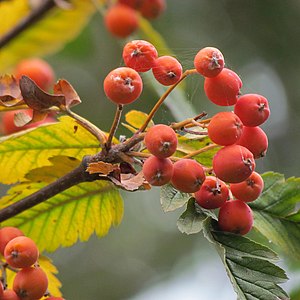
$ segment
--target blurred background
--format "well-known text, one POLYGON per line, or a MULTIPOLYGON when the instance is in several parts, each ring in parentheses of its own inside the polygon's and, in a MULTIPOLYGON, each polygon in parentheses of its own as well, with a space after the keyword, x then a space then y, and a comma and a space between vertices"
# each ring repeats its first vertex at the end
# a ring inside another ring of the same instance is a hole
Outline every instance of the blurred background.
MULTIPOLYGON (((272 116, 263 127, 269 138, 269 148, 267 156, 258 163, 259 173, 271 170, 282 173, 287 177, 300 175, 299 151, 300 143, 300 61, 298 57, 300 50, 300 2, 296 0, 283 1, 265 0, 224 1, 196 0, 167 0, 167 8, 163 15, 151 23, 162 35, 185 69, 193 67, 193 59, 198 50, 206 46, 215 46, 223 52, 227 66, 239 74, 243 81, 242 92, 260 93, 269 100, 272 116)), ((161 211, 159 200, 159 189, 154 188, 151 192, 128 193, 122 192, 125 204, 125 212, 122 224, 110 231, 109 235, 101 239, 94 237, 87 243, 80 243, 70 248, 63 248, 49 255, 59 270, 59 277, 63 284, 62 290, 65 298, 69 300, 125 299, 138 300, 171 299, 232 300, 236 297, 219 258, 212 246, 200 234, 188 236, 180 233, 177 229, 176 223, 181 211, 166 214, 161 211)), ((105 30, 101 14, 97 13, 78 38, 70 43, 58 53, 46 58, 54 68, 58 78, 66 78, 75 88, 84 103, 74 109, 104 130, 109 130, 114 113, 115 106, 105 98, 102 87, 103 80, 110 70, 122 65, 122 46, 126 42, 115 39, 105 30)), ((209 103, 203 92, 203 79, 197 75, 186 80, 186 89, 187 103, 183 103, 182 116, 192 117, 191 113, 205 111, 212 114, 220 110, 209 103)), ((140 100, 124 110, 128 111, 134 108, 148 113, 158 97, 151 84, 149 77, 145 77, 145 90, 140 100)), ((290 280, 284 287, 290 291, 300 286, 300 275, 297 269, 291 267, 288 261, 280 261, 281 265, 287 268, 290 280)), ((156 122, 167 123, 179 116, 173 116, 168 107, 164 106, 155 118, 156 122)), ((123 128, 119 128, 118 135, 130 133, 123 128)))

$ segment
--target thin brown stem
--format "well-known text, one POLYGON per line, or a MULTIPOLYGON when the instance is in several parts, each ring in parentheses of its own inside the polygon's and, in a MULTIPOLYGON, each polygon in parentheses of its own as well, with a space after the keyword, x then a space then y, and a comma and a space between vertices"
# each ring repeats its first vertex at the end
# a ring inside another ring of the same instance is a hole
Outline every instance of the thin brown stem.
POLYGON ((192 152, 188 154, 181 158, 189 158, 193 157, 197 155, 205 152, 220 146, 216 144, 211 144, 198 150, 192 152))

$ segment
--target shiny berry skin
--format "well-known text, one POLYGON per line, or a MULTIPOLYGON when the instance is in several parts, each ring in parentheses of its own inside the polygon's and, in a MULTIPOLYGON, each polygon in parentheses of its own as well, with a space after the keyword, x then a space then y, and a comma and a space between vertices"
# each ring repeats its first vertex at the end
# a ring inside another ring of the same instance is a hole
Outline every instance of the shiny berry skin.
POLYGON ((152 69, 153 74, 156 80, 163 85, 167 86, 172 85, 178 82, 180 79, 182 75, 182 67, 178 60, 176 58, 169 56, 162 56, 158 58, 157 58, 154 65, 152 69))
POLYGON ((207 128, 208 130, 208 135, 211 140, 215 143, 219 145, 225 146, 230 145, 236 143, 242 134, 243 130, 243 125, 241 121, 237 115, 232 112, 220 112, 213 116, 207 128))
POLYGON ((263 190, 264 186, 264 182, 261 176, 257 172, 253 172, 246 180, 240 183, 230 184, 230 189, 234 197, 242 201, 247 202, 251 202, 255 200, 259 197, 263 190))
POLYGON ((16 291, 10 290, 12 289, 8 289, 4 290, 3 294, 0 299, 3 300, 21 300, 15 292, 16 291))
POLYGON ((236 183, 241 182, 247 179, 255 169, 255 161, 252 153, 246 148, 242 146, 236 145, 231 145, 224 147, 217 152, 213 158, 213 169, 216 176, 217 177, 222 180, 229 183, 236 183))
POLYGON ((37 58, 31 58, 33 59, 29 59, 23 60, 17 65, 15 70, 14 71, 14 75, 18 81, 23 75, 25 75, 29 77, 42 89, 46 91, 48 91, 54 83, 55 79, 55 75, 52 67, 45 61, 41 59, 37 58))
POLYGON ((150 43, 146 41, 142 40, 134 40, 127 43, 124 47, 122 56, 126 66, 131 68, 139 72, 145 72, 151 69, 154 65, 158 55, 156 48, 150 43))
POLYGON ((104 91, 107 97, 113 102, 117 104, 128 104, 134 102, 140 95, 142 91, 143 87, 143 83, 141 78, 139 74, 134 70, 130 68, 126 67, 121 67, 111 71, 106 77, 104 81, 104 91))
POLYGON ((142 15, 144 17, 148 19, 154 19, 156 18, 165 10, 166 6, 165 0, 142 0, 140 5, 139 8, 138 8, 142 15))
POLYGON ((15 227, 11 227, 7 226, 9 227, 4 227, 0 229, 0 252, 3 256, 4 254, 4 250, 8 242, 13 239, 19 236, 24 236, 23 232, 19 229, 15 227))
POLYGON ((229 196, 229 190, 226 184, 222 181, 213 176, 207 176, 205 180, 198 191, 196 192, 195 193, 195 199, 198 204, 202 207, 206 209, 215 209, 221 207, 227 200, 229 196))
POLYGON ((37 267, 27 267, 29 268, 24 268, 19 271, 16 275, 14 279, 13 285, 13 289, 20 298, 20 299, 29 300, 39 299, 46 293, 48 286, 48 279, 46 274, 41 268, 37 267))
POLYGON ((220 207, 218 218, 218 223, 220 230, 237 234, 244 235, 248 233, 252 229, 253 223, 253 214, 251 208, 244 202, 240 200, 230 200, 225 202, 223 206, 220 207))
POLYGON ((143 173, 145 178, 151 185, 156 186, 161 186, 166 184, 171 180, 173 173, 173 165, 172 161, 168 158, 159 158, 155 156, 149 156, 145 161, 143 165, 143 173))
POLYGON ((239 98, 234 108, 234 112, 238 115, 245 126, 253 127, 258 126, 264 123, 268 119, 270 112, 268 101, 265 97, 257 94, 245 94, 239 98))
POLYGON ((219 49, 212 47, 206 47, 202 49, 201 49, 196 55, 194 59, 194 65, 198 73, 199 73, 205 77, 209 77, 209 78, 217 76, 223 69, 224 67, 224 59, 223 55, 219 49))
POLYGON ((205 179, 205 175, 204 170, 201 164, 194 160, 190 159, 180 159, 173 164, 173 175, 171 181, 172 185, 178 190, 182 192, 189 193, 193 193, 199 190, 201 186, 205 179))
POLYGON ((170 156, 175 153, 177 146, 178 142, 176 134, 174 130, 168 126, 163 124, 158 124, 149 128, 145 136, 144 141, 147 148, 149 152, 157 157, 161 158, 165 158, 170 156))
POLYGON ((110 7, 107 11, 104 17, 104 22, 107 29, 111 34, 119 38, 123 38, 127 37, 137 30, 139 26, 139 20, 137 12, 133 9, 126 5, 121 4, 117 4, 110 7))
POLYGON ((236 144, 246 147, 247 149, 251 151, 255 159, 258 159, 265 156, 268 148, 268 140, 267 136, 263 130, 259 127, 250 127, 244 126, 242 134, 236 144))
POLYGON ((6 246, 4 250, 4 256, 6 260, 7 263, 11 266, 15 268, 24 268, 29 267, 34 264, 37 260, 39 255, 39 252, 37 247, 33 240, 25 236, 19 236, 9 241, 6 246))
POLYGON ((204 89, 205 93, 209 100, 218 105, 223 106, 227 106, 234 105, 237 101, 240 90, 242 86, 242 82, 238 75, 233 71, 224 67, 223 69, 217 76, 210 78, 205 77, 204 84, 204 89))

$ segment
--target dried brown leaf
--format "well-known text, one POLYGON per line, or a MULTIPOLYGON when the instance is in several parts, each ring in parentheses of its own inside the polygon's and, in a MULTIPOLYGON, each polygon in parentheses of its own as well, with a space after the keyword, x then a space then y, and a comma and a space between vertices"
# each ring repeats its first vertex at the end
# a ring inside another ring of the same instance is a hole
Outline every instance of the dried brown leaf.
POLYGON ((22 100, 23 100, 19 86, 17 80, 11 75, 4 75, 0 77, 0 106, 11 107, 16 105, 20 105, 24 103, 22 100))
POLYGON ((143 190, 147 190, 151 189, 151 187, 147 181, 145 180, 142 172, 141 172, 136 175, 132 174, 121 174, 121 181, 119 181, 115 178, 111 177, 109 177, 112 182, 116 185, 128 191, 133 191, 141 189, 143 190))
POLYGON ((93 174, 98 173, 102 175, 107 175, 114 171, 119 169, 119 167, 118 165, 114 165, 109 163, 104 163, 106 162, 98 161, 100 162, 90 163, 88 166, 86 171, 90 173, 88 174, 93 174))

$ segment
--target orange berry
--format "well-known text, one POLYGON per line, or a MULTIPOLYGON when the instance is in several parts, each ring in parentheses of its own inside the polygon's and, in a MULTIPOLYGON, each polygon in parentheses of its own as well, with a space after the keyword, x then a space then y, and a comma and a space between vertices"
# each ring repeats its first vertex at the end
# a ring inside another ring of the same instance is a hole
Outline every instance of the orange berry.
POLYGON ((8 242, 16 237, 20 236, 24 236, 23 232, 19 229, 15 227, 11 227, 7 226, 9 227, 4 227, 0 229, 0 252, 3 256, 4 254, 4 250, 8 242))

